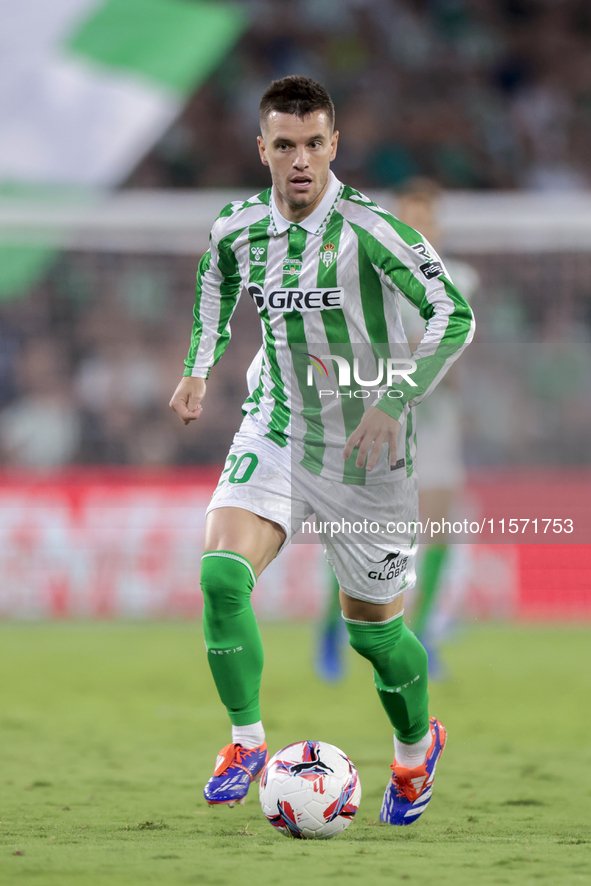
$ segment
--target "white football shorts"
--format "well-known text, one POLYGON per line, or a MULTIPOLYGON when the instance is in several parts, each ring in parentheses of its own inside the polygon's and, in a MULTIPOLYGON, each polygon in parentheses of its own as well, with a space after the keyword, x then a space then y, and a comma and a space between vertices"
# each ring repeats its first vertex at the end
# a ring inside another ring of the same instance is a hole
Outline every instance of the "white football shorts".
POLYGON ((283 547, 301 530, 294 543, 322 543, 327 561, 334 570, 342 590, 351 597, 378 604, 390 602, 415 584, 415 561, 417 550, 418 493, 416 476, 376 486, 356 486, 330 481, 302 467, 292 457, 291 446, 281 447, 260 433, 255 420, 247 416, 236 434, 218 484, 207 510, 228 507, 242 508, 278 524, 285 530, 286 538, 283 547))

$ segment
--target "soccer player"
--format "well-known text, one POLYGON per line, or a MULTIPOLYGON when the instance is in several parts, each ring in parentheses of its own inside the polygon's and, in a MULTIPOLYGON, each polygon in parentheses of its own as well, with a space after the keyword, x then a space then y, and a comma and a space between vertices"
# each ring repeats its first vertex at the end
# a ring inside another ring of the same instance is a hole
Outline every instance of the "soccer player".
POLYGON ((259 703, 264 651, 250 599, 256 578, 315 512, 326 557, 339 579, 341 604, 352 647, 372 663, 377 692, 394 729, 394 761, 379 818, 394 825, 410 824, 422 814, 430 799, 435 768, 446 741, 445 728, 428 711, 427 654, 403 622, 403 593, 415 580, 417 497, 413 405, 429 392, 473 336, 473 314, 426 240, 357 191, 339 182, 329 168, 338 144, 333 104, 324 87, 305 77, 291 76, 273 82, 261 98, 258 146, 261 162, 270 169, 273 188, 224 208, 213 226, 209 249, 199 264, 192 338, 184 375, 169 404, 186 424, 200 416, 209 371, 223 353, 230 336, 229 322, 243 287, 251 296, 262 320, 263 344, 248 373, 249 394, 243 407, 244 417, 208 509, 201 579, 204 601, 204 632, 210 669, 232 725, 232 740, 220 752, 204 793, 209 804, 243 802, 251 782, 259 778, 268 757, 259 703), (428 322, 425 335, 410 364, 397 354, 409 355, 399 317, 399 295, 409 299, 428 322), (333 538, 333 526, 342 525, 342 534, 333 538))

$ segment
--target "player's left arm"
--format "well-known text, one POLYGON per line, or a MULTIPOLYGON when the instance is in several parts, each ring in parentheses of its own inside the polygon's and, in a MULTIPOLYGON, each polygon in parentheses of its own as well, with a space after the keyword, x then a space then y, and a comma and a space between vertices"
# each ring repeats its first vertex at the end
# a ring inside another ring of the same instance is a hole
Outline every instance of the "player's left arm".
POLYGON ((343 454, 346 460, 356 446, 360 446, 355 466, 362 468, 371 449, 366 469, 370 470, 376 465, 383 443, 388 443, 390 451, 390 463, 393 467, 397 461, 396 442, 400 426, 398 420, 409 407, 416 404, 431 392, 473 338, 475 325, 472 311, 468 303, 451 281, 441 260, 429 243, 417 232, 396 220, 394 225, 381 225, 380 240, 370 235, 363 238, 368 256, 383 285, 392 291, 392 296, 399 292, 415 306, 426 323, 425 334, 411 357, 416 365, 400 368, 412 369, 391 387, 396 390, 397 398, 382 397, 375 406, 366 411, 361 422, 348 439, 343 454))
POLYGON ((414 230, 397 222, 397 226, 390 229, 390 235, 383 247, 378 267, 383 283, 395 293, 399 292, 418 309, 426 324, 424 335, 412 355, 416 368, 409 363, 410 372, 395 380, 393 386, 398 394, 397 398, 383 397, 376 405, 377 409, 396 419, 400 417, 408 407, 416 405, 431 392, 474 337, 475 323, 472 309, 450 278, 443 263, 431 245, 414 230))

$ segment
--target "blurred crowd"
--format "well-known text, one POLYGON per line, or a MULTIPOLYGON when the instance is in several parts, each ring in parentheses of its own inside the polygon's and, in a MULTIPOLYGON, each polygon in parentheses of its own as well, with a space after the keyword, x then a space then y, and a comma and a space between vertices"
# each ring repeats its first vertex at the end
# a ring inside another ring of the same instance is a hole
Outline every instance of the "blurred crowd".
MULTIPOLYGON (((268 187, 268 170, 261 166, 255 146, 260 95, 271 80, 297 71, 323 81, 335 99, 341 142, 334 169, 343 180, 361 189, 400 188, 414 175, 428 175, 445 188, 505 188, 574 189, 591 185, 591 2, 584 0, 242 0, 250 9, 252 26, 207 84, 194 95, 177 121, 139 165, 125 186, 147 188, 268 187)), ((260 344, 259 319, 249 298, 242 298, 233 321, 234 336, 223 360, 212 373, 200 425, 185 427, 166 406, 181 375, 189 341, 197 256, 80 251, 57 254, 47 273, 29 292, 0 304, 0 465, 48 468, 68 464, 149 465, 221 463, 239 422, 239 408, 246 394, 245 372, 260 344)), ((591 255, 568 252, 466 256, 479 281, 474 307, 478 320, 477 342, 468 350, 465 438, 467 463, 477 465, 543 460, 585 463, 591 431, 591 299, 591 255), (479 342, 491 344, 493 351, 478 350, 479 342)))
MULTIPOLYGON (((52 269, 27 297, 0 306, 0 465, 47 468, 70 464, 159 466, 222 462, 240 421, 240 407, 246 395, 245 371, 260 346, 260 323, 251 299, 243 294, 232 321, 233 336, 224 357, 211 372, 202 418, 186 428, 166 405, 182 374, 190 337, 196 258, 188 256, 69 251, 58 256, 52 269)), ((588 295, 591 256, 586 254, 540 254, 468 255, 469 266, 479 283, 472 303, 478 320, 477 337, 460 362, 463 388, 465 456, 468 464, 477 466, 545 462, 586 464, 591 427, 591 302, 588 295)))
POLYGON ((360 188, 395 187, 411 175, 430 175, 447 188, 525 188, 572 190, 591 185, 591 4, 586 0, 242 0, 251 13, 251 27, 206 86, 193 97, 178 120, 134 172, 127 185, 141 187, 173 187, 266 186, 267 178, 254 149, 260 96, 270 81, 293 72, 312 76, 327 86, 335 101, 342 145, 334 168, 340 177, 360 188))
POLYGON ((231 343, 229 360, 224 360, 208 384, 207 402, 199 433, 185 427, 166 405, 182 374, 190 336, 197 259, 190 257, 77 252, 60 254, 52 269, 27 298, 0 306, 0 462, 10 465, 49 467, 70 464, 156 465, 222 461, 236 426, 247 387, 243 375, 257 348, 258 316, 241 304, 236 319, 246 334, 231 343))

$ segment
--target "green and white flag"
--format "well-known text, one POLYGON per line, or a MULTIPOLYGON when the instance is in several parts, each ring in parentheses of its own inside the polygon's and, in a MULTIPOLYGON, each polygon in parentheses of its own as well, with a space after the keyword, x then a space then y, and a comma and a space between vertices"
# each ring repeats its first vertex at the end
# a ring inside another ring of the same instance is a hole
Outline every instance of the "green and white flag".
POLYGON ((197 0, 18 0, 0 0, 0 182, 51 183, 97 187, 114 186, 125 178, 176 117, 189 94, 216 68, 248 24, 243 6, 229 2, 201 2, 197 0))
MULTIPOLYGON (((198 0, 17 0, 0 0, 0 198, 49 200, 53 202, 89 201, 124 180, 177 116, 188 98, 222 61, 248 24, 244 6, 229 2, 202 2, 198 0)), ((49 243, 23 241, 21 232, 0 231, 0 302, 23 296, 52 263, 57 250, 49 243)))

